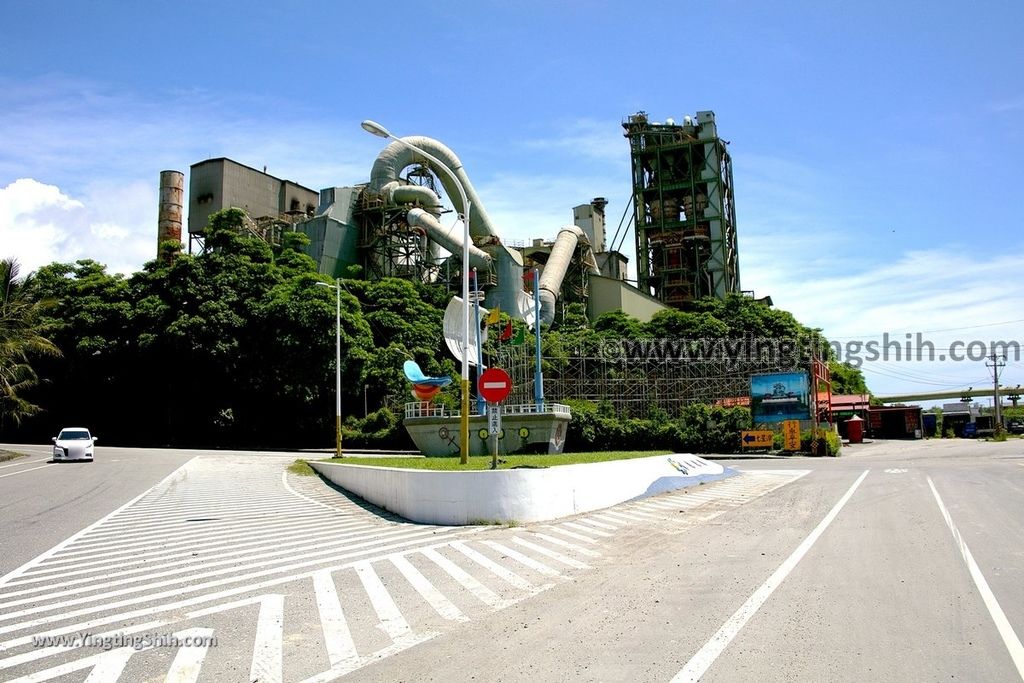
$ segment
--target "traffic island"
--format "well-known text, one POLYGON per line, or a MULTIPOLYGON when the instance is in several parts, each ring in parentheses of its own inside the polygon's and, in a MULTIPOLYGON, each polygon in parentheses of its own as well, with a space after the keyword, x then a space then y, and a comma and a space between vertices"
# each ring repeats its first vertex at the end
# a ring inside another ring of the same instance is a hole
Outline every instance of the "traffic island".
POLYGON ((736 471, 692 454, 672 454, 625 460, 559 466, 541 469, 450 471, 417 470, 317 461, 309 462, 310 466, 329 481, 375 505, 415 522, 440 525, 465 525, 482 521, 508 523, 540 522, 575 515, 666 492, 734 476, 736 471))

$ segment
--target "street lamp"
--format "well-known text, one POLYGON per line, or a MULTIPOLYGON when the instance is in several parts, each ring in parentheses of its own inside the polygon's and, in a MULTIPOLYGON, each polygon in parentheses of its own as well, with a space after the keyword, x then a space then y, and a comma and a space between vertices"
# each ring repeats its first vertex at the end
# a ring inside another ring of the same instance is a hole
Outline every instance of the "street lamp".
POLYGON ((424 157, 434 165, 434 170, 443 172, 452 180, 462 199, 463 213, 459 216, 463 224, 462 268, 463 331, 462 340, 461 411, 460 429, 461 451, 460 463, 465 465, 468 461, 469 449, 469 350, 470 328, 469 295, 469 267, 470 221, 471 206, 462 183, 450 168, 434 156, 404 140, 396 137, 378 123, 371 120, 365 120, 360 124, 364 130, 378 137, 394 140, 424 157))
POLYGON ((316 282, 315 285, 331 288, 336 291, 336 322, 335 326, 336 348, 336 457, 341 458, 342 454, 341 406, 341 347, 340 324, 340 310, 341 288, 340 279, 337 279, 333 285, 322 282, 316 282))

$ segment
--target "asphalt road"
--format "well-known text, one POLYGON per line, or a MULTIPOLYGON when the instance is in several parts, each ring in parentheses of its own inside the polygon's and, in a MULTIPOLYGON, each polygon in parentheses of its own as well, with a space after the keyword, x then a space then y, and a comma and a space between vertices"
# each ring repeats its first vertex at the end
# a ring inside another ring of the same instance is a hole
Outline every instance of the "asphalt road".
POLYGON ((0 504, 14 534, 5 533, 0 574, 43 552, 147 490, 147 495, 0 583, 0 680, 93 680, 428 681, 853 681, 1024 681, 1024 448, 1024 439, 1000 444, 957 440, 866 444, 848 449, 840 459, 733 460, 742 476, 557 522, 519 527, 440 528, 409 524, 330 490, 317 479, 283 474, 291 456, 98 449, 96 464, 48 466, 37 457, 0 471, 0 504), (32 646, 30 635, 86 632, 213 634, 217 647, 116 649, 32 646))

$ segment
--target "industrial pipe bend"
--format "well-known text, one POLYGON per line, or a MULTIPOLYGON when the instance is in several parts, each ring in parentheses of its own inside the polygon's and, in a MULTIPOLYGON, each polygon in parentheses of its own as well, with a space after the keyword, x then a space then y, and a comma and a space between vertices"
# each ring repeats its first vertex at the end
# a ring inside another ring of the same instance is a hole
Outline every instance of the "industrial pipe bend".
POLYGON ((585 232, 576 225, 566 225, 560 229, 555 241, 540 279, 539 288, 539 297, 541 306, 540 317, 542 325, 549 325, 554 321, 556 300, 576 248, 580 241, 586 241, 585 232))
POLYGON ((391 143, 382 150, 375 161, 371 173, 369 189, 380 194, 384 187, 394 181, 398 181, 400 172, 405 168, 414 163, 422 164, 434 171, 452 202, 461 214, 466 209, 462 205, 461 194, 449 175, 443 170, 435 168, 436 164, 406 145, 411 145, 423 150, 437 159, 456 177, 464 190, 471 205, 470 220, 470 233, 477 237, 497 235, 497 232, 463 168, 462 163, 452 150, 440 142, 431 138, 419 136, 411 136, 391 143))
MULTIPOLYGON (((429 238, 434 242, 439 244, 453 254, 462 255, 463 235, 461 231, 448 230, 430 213, 422 209, 415 208, 408 211, 406 221, 410 227, 425 230, 429 238)), ((469 244, 469 256, 470 266, 488 272, 493 264, 491 256, 474 245, 469 244)))

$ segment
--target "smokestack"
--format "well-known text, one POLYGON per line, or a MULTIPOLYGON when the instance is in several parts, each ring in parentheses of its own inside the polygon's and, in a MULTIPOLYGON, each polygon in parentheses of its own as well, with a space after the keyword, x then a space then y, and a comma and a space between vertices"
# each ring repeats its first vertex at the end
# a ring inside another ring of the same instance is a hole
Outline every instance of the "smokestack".
POLYGON ((161 245, 168 241, 177 243, 180 252, 183 213, 184 181, 184 175, 181 171, 167 170, 160 173, 159 207, 158 220, 158 259, 170 260, 174 255, 162 253, 161 245))

